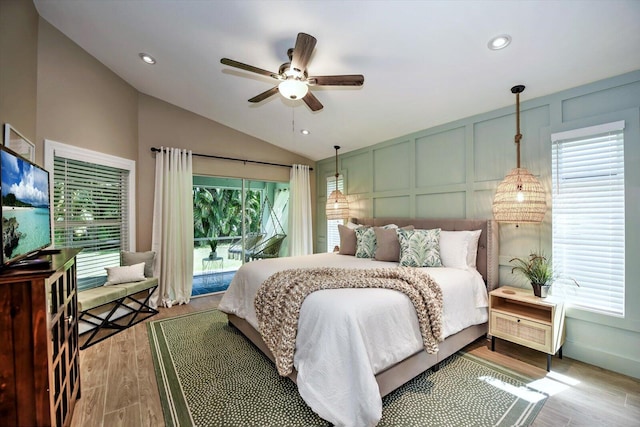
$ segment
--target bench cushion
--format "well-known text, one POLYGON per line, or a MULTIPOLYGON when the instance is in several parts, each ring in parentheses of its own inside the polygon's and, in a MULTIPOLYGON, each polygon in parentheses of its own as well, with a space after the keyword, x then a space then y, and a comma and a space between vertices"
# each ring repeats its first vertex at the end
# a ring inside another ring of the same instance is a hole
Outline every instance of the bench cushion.
POLYGON ((123 283, 115 285, 110 285, 110 287, 116 287, 124 289, 126 292, 126 296, 131 295, 150 288, 154 286, 157 286, 158 282, 158 278, 149 278, 142 281, 126 283, 123 283))
POLYGON ((126 296, 127 292, 126 288, 121 287, 115 286, 102 286, 85 290, 78 292, 78 310, 82 312, 108 303, 117 300, 126 296))
POLYGON ((81 291, 77 293, 78 303, 78 310, 82 312, 117 300, 124 297, 134 294, 158 285, 158 278, 149 278, 142 281, 118 284, 116 285, 102 286, 81 291))

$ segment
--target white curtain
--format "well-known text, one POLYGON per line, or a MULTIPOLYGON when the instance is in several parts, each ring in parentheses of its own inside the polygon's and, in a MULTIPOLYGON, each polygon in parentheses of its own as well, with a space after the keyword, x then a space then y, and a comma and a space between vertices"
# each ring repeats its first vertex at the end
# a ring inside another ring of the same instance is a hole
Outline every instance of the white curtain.
POLYGON ((288 235, 290 238, 290 255, 293 256, 311 254, 313 251, 312 226, 311 205, 311 198, 309 172, 309 166, 303 165, 293 165, 291 170, 290 177, 289 220, 288 235))
POLYGON ((174 304, 187 304, 190 300, 193 281, 193 215, 192 176, 192 151, 162 147, 156 154, 155 186, 152 248, 156 253, 155 276, 159 278, 159 286, 150 304, 154 307, 161 306, 170 307, 174 304))

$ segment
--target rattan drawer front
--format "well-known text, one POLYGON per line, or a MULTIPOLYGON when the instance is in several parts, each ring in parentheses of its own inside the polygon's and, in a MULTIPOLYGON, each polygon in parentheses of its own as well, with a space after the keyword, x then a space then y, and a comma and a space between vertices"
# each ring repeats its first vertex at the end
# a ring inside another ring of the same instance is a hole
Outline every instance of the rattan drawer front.
POLYGON ((501 338, 541 351, 552 354, 551 347, 552 329, 551 325, 539 323, 513 316, 493 311, 491 313, 491 327, 489 333, 494 336, 501 338))

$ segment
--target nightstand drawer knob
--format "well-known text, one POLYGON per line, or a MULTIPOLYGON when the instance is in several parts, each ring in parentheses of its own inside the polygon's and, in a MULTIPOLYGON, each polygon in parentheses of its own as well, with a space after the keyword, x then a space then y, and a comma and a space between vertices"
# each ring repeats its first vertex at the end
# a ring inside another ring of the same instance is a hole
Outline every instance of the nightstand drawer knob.
POLYGON ((518 324, 521 320, 522 319, 517 319, 518 324))

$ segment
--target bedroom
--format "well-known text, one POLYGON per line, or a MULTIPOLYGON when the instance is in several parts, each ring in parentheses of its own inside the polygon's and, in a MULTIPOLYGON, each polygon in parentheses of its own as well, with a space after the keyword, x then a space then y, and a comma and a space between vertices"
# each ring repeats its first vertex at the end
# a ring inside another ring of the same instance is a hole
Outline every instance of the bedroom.
MULTIPOLYGON (((146 183, 152 181, 153 158, 148 149, 161 141, 166 145, 179 141, 208 141, 212 138, 235 142, 224 147, 216 147, 216 153, 242 157, 249 151, 259 158, 286 163, 310 163, 309 158, 264 142, 254 137, 199 116, 136 90, 39 16, 32 2, 2 2, 1 27, 3 76, 0 85, 0 121, 11 123, 36 144, 36 162, 42 162, 44 138, 135 160, 138 168, 137 249, 150 247, 151 211, 145 207, 153 204, 150 188, 146 183)), ((347 192, 354 200, 355 216, 391 215, 390 206, 402 207, 405 216, 425 216, 488 217, 493 186, 514 164, 513 135, 514 131, 513 104, 509 80, 492 82, 504 95, 500 108, 486 112, 476 110, 457 116, 438 126, 423 126, 422 130, 371 141, 372 146, 341 152, 340 168, 347 176, 347 192), (429 160, 430 174, 437 177, 441 171, 436 167, 454 160, 465 169, 457 168, 433 191, 438 203, 424 198, 424 188, 404 185, 416 176, 398 175, 405 181, 389 180, 417 153, 408 147, 420 147, 420 138, 442 145, 453 140, 456 153, 443 153, 445 161, 438 162, 439 156, 429 160), (478 141, 485 153, 497 154, 490 159, 474 159, 489 166, 473 171, 472 135, 467 129, 480 132, 478 141), (380 166, 373 163, 376 153, 389 160, 380 166), (436 207, 446 205, 454 208, 443 211, 436 207)), ((526 91, 523 96, 524 136, 523 162, 548 180, 549 170, 543 167, 549 153, 533 143, 550 125, 639 108, 640 76, 637 65, 632 68, 624 68, 602 80, 581 85, 570 84, 552 94, 534 98, 526 91)), ((640 301, 639 266, 627 262, 627 317, 622 319, 581 312, 569 313, 566 356, 636 377, 640 377, 640 346, 639 315, 633 303, 640 301)), ((503 226, 501 238, 501 278, 510 283, 508 260, 511 255, 521 255, 532 247, 550 245, 550 217, 548 213, 541 227, 517 230, 503 226)), ((322 212, 323 182, 335 172, 330 146, 315 167, 316 173, 312 178, 317 252, 325 244, 322 212)), ((247 178, 288 181, 288 170, 254 167, 246 169, 247 178)), ((640 223, 636 191, 631 197, 627 213, 627 236, 637 236, 640 223)), ((236 165, 221 162, 213 166, 219 176, 235 176, 236 165)), ((637 239, 627 238, 627 260, 634 259, 639 250, 637 239)), ((195 152, 212 152, 214 147, 199 142, 192 145, 195 152)), ((636 190, 640 184, 637 175, 628 175, 629 187, 636 190)), ((628 153, 630 159, 638 159, 638 152, 628 153)), ((239 87, 244 83, 241 77, 234 76, 239 87)), ((227 55, 240 59, 231 48, 227 55)), ((195 167, 210 168, 211 164, 201 163, 195 167)), ((347 99, 358 96, 358 92, 352 92, 347 99)))

